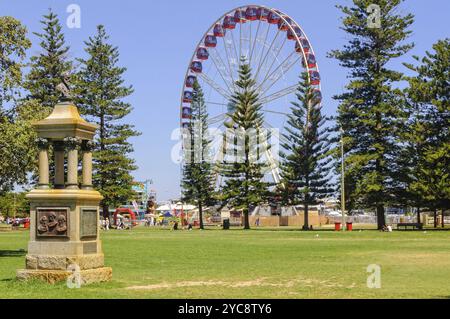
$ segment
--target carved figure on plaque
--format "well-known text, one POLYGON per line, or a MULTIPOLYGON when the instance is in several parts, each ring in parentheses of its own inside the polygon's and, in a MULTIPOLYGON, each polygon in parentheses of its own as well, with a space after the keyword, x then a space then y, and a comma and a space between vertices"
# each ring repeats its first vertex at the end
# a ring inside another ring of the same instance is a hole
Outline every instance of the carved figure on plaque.
POLYGON ((57 224, 56 217, 56 213, 52 211, 48 213, 48 222, 47 227, 48 225, 48 231, 49 233, 53 233, 55 232, 55 228, 57 224))
POLYGON ((57 233, 60 234, 64 234, 67 230, 67 228, 66 219, 64 215, 59 215, 58 218, 56 229, 57 233))
POLYGON ((41 234, 48 232, 48 220, 47 216, 43 215, 45 216, 41 216, 39 220, 38 233, 41 234))

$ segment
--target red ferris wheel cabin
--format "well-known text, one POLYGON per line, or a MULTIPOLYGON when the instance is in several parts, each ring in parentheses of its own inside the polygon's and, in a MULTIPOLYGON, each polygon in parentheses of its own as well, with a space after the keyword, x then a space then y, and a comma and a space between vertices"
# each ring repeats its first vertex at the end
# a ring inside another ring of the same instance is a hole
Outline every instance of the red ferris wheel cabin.
POLYGON ((292 21, 289 17, 285 16, 282 17, 286 20, 286 22, 282 21, 284 20, 280 18, 278 22, 278 29, 282 31, 286 31, 289 30, 289 24, 293 23, 292 22, 292 21))
POLYGON ((269 16, 268 17, 268 23, 273 24, 278 24, 281 19, 279 15, 278 14, 274 12, 270 12, 269 16))
POLYGON ((209 54, 206 48, 202 47, 199 47, 197 50, 196 57, 197 55, 197 59, 202 60, 207 60, 209 56, 209 54))
POLYGON ((190 91, 184 91, 183 96, 183 102, 186 103, 191 103, 193 99, 193 93, 190 91))
POLYGON ((225 35, 225 31, 226 31, 224 27, 220 24, 216 24, 214 27, 213 32, 214 36, 219 37, 224 37, 225 35))
MULTIPOLYGON (((306 54, 306 62, 308 66, 308 68, 315 68, 317 65, 315 55, 311 53, 307 53, 309 54, 306 54)), ((303 66, 305 67, 305 61, 302 61, 303 66)))
POLYGON ((320 75, 318 71, 309 71, 310 80, 310 84, 313 85, 319 85, 320 83, 320 75))
POLYGON ((197 73, 201 73, 202 71, 202 63, 199 61, 192 61, 192 62, 190 67, 193 72, 197 73))
POLYGON ((290 29, 287 30, 287 38, 290 40, 294 40, 296 39, 295 35, 297 35, 299 39, 300 38, 302 37, 302 33, 299 27, 298 26, 294 26, 293 28, 295 32, 295 33, 290 29))
POLYGON ((224 17, 223 24, 223 28, 226 29, 235 29, 236 23, 233 16, 228 15, 224 17))
POLYGON ((245 19, 250 21, 254 21, 258 19, 257 14, 257 8, 255 7, 247 7, 247 8, 245 12, 245 19))
POLYGON ((257 11, 257 19, 263 21, 267 21, 270 11, 268 9, 264 8, 258 8, 257 11))
POLYGON ((185 84, 186 87, 191 88, 192 88, 196 80, 196 77, 192 75, 188 76, 187 76, 185 84))
POLYGON ((204 43, 206 47, 216 47, 217 43, 217 38, 213 35, 210 34, 206 35, 204 43))
POLYGON ((245 12, 243 10, 239 9, 238 8, 235 12, 234 17, 235 22, 238 23, 244 23, 246 22, 245 17, 245 12))
POLYGON ((301 46, 297 41, 295 47, 296 52, 301 53, 302 51, 302 46, 305 53, 309 53, 310 47, 309 41, 305 38, 300 38, 301 46))
POLYGON ((182 107, 182 118, 185 119, 190 119, 192 115, 192 109, 189 107, 182 107))

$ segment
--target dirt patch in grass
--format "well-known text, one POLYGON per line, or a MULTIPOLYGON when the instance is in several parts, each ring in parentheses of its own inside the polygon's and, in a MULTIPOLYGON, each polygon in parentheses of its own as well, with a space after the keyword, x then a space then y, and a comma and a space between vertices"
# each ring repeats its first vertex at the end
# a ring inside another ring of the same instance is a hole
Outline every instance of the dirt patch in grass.
POLYGON ((184 287, 207 286, 218 286, 234 288, 239 288, 259 286, 290 288, 298 286, 313 288, 352 288, 357 287, 355 283, 348 285, 343 285, 331 280, 317 280, 313 279, 297 278, 275 282, 269 280, 271 279, 266 277, 247 281, 238 281, 234 282, 209 280, 207 281, 183 281, 171 283, 165 282, 148 285, 131 286, 124 288, 128 290, 147 290, 168 289, 184 287))
POLYGON ((402 253, 390 254, 388 257, 391 261, 392 264, 403 264, 408 263, 414 265, 432 265, 437 266, 450 265, 450 259, 449 254, 445 252, 439 253, 424 253, 410 252, 408 253, 402 253))

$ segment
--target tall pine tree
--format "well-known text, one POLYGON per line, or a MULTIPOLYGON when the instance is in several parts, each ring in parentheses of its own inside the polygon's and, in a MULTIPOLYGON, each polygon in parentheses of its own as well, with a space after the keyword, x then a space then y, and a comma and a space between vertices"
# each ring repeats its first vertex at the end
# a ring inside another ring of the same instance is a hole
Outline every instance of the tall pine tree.
POLYGON ((254 207, 266 201, 268 197, 268 190, 269 184, 263 181, 264 173, 264 169, 268 167, 262 161, 264 149, 268 147, 267 137, 263 133, 263 116, 261 110, 262 105, 259 102, 259 94, 255 87, 255 81, 252 77, 250 65, 243 59, 239 69, 239 78, 236 82, 237 91, 232 95, 230 104, 235 111, 229 114, 229 121, 224 124, 228 130, 232 130, 231 139, 226 140, 226 146, 231 157, 226 156, 224 161, 221 166, 221 174, 225 181, 221 194, 221 199, 235 209, 242 209, 244 218, 244 229, 250 229, 249 220, 249 214, 250 208, 254 207))
POLYGON ((330 142, 328 130, 324 126, 326 119, 321 113, 321 108, 320 101, 309 83, 309 78, 307 73, 303 73, 296 94, 298 101, 292 102, 291 113, 288 117, 286 129, 287 133, 283 134, 286 140, 282 145, 284 150, 281 154, 282 161, 281 166, 281 172, 283 187, 289 196, 284 196, 288 205, 296 205, 301 204, 304 208, 304 222, 303 229, 308 231, 309 227, 308 214, 310 205, 317 205, 321 199, 332 194, 333 190, 330 183, 331 158, 329 153, 330 147, 330 142))
POLYGON ((208 115, 204 98, 203 92, 199 84, 196 80, 193 85, 193 99, 191 104, 192 112, 192 116, 187 128, 189 143, 186 143, 185 156, 186 162, 183 168, 182 188, 183 190, 182 196, 184 201, 198 206, 199 214, 200 229, 204 229, 203 220, 203 209, 207 206, 214 205, 214 177, 211 160, 210 161, 209 151, 211 140, 208 134, 208 122, 207 124, 208 115))
POLYGON ((408 158, 416 159, 411 164, 409 191, 411 197, 416 197, 418 202, 431 208, 444 210, 450 208, 450 89, 449 85, 450 71, 450 39, 439 40, 433 47, 434 52, 427 52, 424 58, 414 57, 420 65, 404 64, 417 75, 408 78, 409 84, 407 91, 408 99, 410 103, 411 115, 409 130, 404 141, 410 152, 407 153, 408 158))
POLYGON ((344 14, 343 29, 351 38, 342 50, 331 51, 330 56, 339 60, 341 66, 348 68, 350 81, 346 87, 347 91, 334 97, 340 102, 337 120, 338 127, 343 129, 346 154, 345 166, 350 169, 355 179, 355 196, 363 207, 376 208, 378 228, 381 229, 385 223, 384 207, 397 200, 393 195, 399 187, 399 169, 395 164, 399 149, 397 144, 399 124, 405 117, 399 92, 392 84, 402 79, 402 73, 388 69, 387 63, 411 50, 412 44, 402 44, 411 32, 407 29, 413 22, 413 16, 409 14, 404 16, 398 14, 399 5, 404 0, 353 0, 353 6, 337 6, 344 14), (375 4, 381 9, 379 25, 372 25, 373 14, 367 10, 375 4))
POLYGON ((43 26, 43 33, 33 33, 40 38, 40 42, 41 52, 37 55, 31 57, 31 68, 24 86, 29 92, 28 98, 37 100, 42 106, 48 108, 48 113, 60 99, 62 94, 56 87, 61 83, 64 78, 69 78, 69 82, 72 82, 73 68, 73 63, 68 57, 69 46, 65 45, 65 40, 61 24, 57 15, 50 10, 48 14, 43 16, 41 23, 43 26))
POLYGON ((107 42, 109 38, 103 26, 99 25, 95 36, 91 37, 85 43, 85 50, 88 55, 88 59, 79 59, 81 68, 77 75, 76 87, 77 101, 80 111, 99 126, 98 133, 95 139, 95 147, 93 153, 94 166, 93 182, 104 197, 102 204, 104 216, 108 215, 109 206, 115 207, 131 199, 134 193, 132 189, 133 178, 131 172, 137 168, 133 160, 129 156, 134 149, 128 139, 139 134, 132 125, 124 123, 124 117, 132 111, 132 105, 122 100, 133 93, 132 86, 125 86, 123 76, 126 68, 117 66, 119 58, 118 48, 113 46, 107 42))

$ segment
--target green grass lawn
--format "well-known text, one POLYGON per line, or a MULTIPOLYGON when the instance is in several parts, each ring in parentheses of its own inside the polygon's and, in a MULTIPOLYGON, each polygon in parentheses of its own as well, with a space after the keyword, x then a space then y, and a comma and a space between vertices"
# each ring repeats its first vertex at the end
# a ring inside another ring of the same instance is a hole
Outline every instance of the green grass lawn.
POLYGON ((217 230, 171 231, 164 229, 149 229, 141 227, 128 231, 116 231, 102 232, 106 265, 113 267, 113 281, 106 283, 84 286, 79 289, 68 289, 64 283, 51 286, 40 282, 20 282, 15 280, 15 270, 24 267, 25 251, 29 234, 23 231, 0 233, 0 298, 434 298, 450 298, 450 231, 410 231, 387 233, 369 230, 351 232, 279 230, 262 229, 246 231, 235 229, 227 231, 217 230), (366 269, 369 264, 381 265, 381 289, 366 288, 367 274, 366 269))

